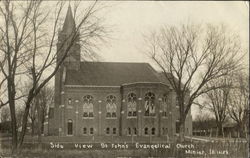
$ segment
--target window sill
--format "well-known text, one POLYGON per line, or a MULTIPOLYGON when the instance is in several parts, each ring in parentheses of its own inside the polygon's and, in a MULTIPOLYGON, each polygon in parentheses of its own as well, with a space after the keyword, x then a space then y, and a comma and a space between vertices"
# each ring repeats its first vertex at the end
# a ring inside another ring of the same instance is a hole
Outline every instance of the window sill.
POLYGON ((137 116, 127 116, 127 119, 137 119, 137 116))
POLYGON ((145 118, 156 118, 156 116, 142 116, 145 118))
POLYGON ((90 119, 91 120, 95 118, 93 117, 83 117, 83 119, 90 119))
POLYGON ((106 117, 106 119, 117 119, 117 117, 106 117))

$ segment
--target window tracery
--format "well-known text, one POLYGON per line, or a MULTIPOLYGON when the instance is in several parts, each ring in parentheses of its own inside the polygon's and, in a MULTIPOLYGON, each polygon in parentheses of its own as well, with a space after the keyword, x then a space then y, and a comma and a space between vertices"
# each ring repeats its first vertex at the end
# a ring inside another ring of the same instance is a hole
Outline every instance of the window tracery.
POLYGON ((146 93, 145 98, 145 116, 155 116, 155 94, 151 92, 147 92, 149 93, 146 93))
POLYGON ((93 104, 93 97, 91 95, 87 95, 83 97, 83 117, 94 117, 93 112, 94 111, 93 104))
POLYGON ((116 117, 117 106, 116 105, 116 97, 112 95, 109 95, 107 98, 106 110, 107 110, 106 116, 107 118, 111 118, 114 117, 112 118, 116 117))
POLYGON ((136 116, 137 115, 136 108, 137 104, 136 103, 136 94, 132 93, 131 92, 128 96, 128 105, 127 106, 128 110, 127 108, 128 113, 128 117, 136 116))

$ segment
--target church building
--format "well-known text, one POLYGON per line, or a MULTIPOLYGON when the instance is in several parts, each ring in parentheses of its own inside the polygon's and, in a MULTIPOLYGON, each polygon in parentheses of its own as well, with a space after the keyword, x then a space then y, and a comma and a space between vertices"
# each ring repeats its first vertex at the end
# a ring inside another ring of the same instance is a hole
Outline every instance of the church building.
MULTIPOLYGON (((149 136, 162 137, 167 136, 171 137, 178 133, 179 108, 176 102, 176 96, 174 91, 163 74, 158 72, 148 63, 101 62, 81 62, 80 57, 80 46, 77 38, 69 52, 69 55, 61 66, 55 76, 55 104, 50 108, 48 122, 48 135, 67 136, 142 136, 149 136)), ((61 47, 65 38, 69 36, 71 32, 76 29, 74 18, 73 19, 71 8, 69 7, 62 30, 59 32, 57 48, 61 47)), ((192 119, 191 114, 189 111, 185 124, 185 128, 186 135, 192 135, 192 119)), ((60 59, 61 55, 59 51, 56 58, 60 59)))

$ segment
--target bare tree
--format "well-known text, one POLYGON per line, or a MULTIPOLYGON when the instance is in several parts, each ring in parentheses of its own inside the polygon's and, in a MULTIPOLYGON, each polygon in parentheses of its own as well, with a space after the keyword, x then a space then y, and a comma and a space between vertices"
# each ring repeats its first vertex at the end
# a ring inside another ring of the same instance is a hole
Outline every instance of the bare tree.
POLYGON ((229 104, 228 109, 228 113, 230 117, 231 118, 237 123, 237 127, 239 135, 241 136, 245 136, 248 135, 247 130, 248 132, 247 126, 248 128, 249 110, 249 79, 248 75, 243 72, 240 72, 232 78, 234 78, 233 87, 230 92, 229 96, 229 100, 228 102, 229 104), (245 135, 244 134, 245 131, 245 135))
POLYGON ((213 89, 207 92, 206 92, 205 96, 207 97, 207 101, 205 103, 206 108, 208 108, 213 114, 215 118, 217 127, 218 135, 218 136, 222 136, 223 134, 223 125, 225 122, 228 115, 227 109, 228 109, 229 104, 230 92, 232 88, 232 82, 231 78, 228 77, 230 76, 224 76, 220 78, 209 82, 208 84, 207 82, 207 87, 221 87, 217 89, 213 89))
POLYGON ((36 97, 32 101, 28 117, 30 118, 31 124, 32 136, 34 136, 34 134, 38 132, 41 134, 44 132, 44 123, 47 115, 48 115, 47 111, 48 112, 49 105, 53 104, 54 96, 54 90, 50 87, 46 85, 47 86, 43 87, 36 97), (37 125, 38 123, 41 127, 39 129, 37 125), (39 118, 38 116, 38 112, 40 116, 39 118), (36 123, 36 127, 35 125, 36 123), (36 132, 35 130, 36 128, 36 132), (38 111, 39 110, 41 111, 38 111))
POLYGON ((22 146, 24 138, 26 132, 28 116, 32 102, 46 84, 52 79, 67 56, 69 51, 76 40, 77 39, 81 39, 81 45, 84 49, 83 52, 92 52, 96 46, 94 41, 102 40, 106 33, 105 28, 101 25, 100 20, 95 15, 99 9, 96 1, 91 2, 90 6, 86 8, 82 11, 78 12, 82 16, 75 16, 78 23, 75 30, 71 32, 70 36, 64 40, 62 46, 55 50, 57 39, 57 31, 60 27, 60 19, 65 2, 52 3, 51 6, 47 6, 41 1, 24 1, 26 2, 10 1, 2 1, 0 7, 0 14, 2 21, 0 28, 0 31, 2 35, 1 48, 1 54, 6 59, 0 66, 1 71, 6 79, 7 84, 8 102, 10 108, 12 133, 12 152, 16 152, 22 146), (16 83, 19 77, 23 79, 26 77, 31 79, 32 85, 25 97, 25 103, 20 136, 17 135, 17 121, 15 108, 18 88, 16 83), (59 51, 61 54, 61 58, 56 58, 59 51), (50 7, 54 9, 45 9, 50 7), (57 59, 57 64, 55 64, 57 59))
POLYGON ((221 77, 225 76, 239 68, 241 57, 237 56, 237 54, 241 54, 241 46, 237 36, 229 32, 227 32, 225 26, 221 26, 205 25, 207 26, 187 24, 180 27, 170 26, 163 27, 159 30, 154 32, 146 38, 146 52, 161 69, 166 79, 172 87, 177 97, 179 107, 180 119, 180 140, 184 141, 185 121, 186 117, 192 105, 196 99, 203 94, 219 87, 204 87, 207 83, 221 77))

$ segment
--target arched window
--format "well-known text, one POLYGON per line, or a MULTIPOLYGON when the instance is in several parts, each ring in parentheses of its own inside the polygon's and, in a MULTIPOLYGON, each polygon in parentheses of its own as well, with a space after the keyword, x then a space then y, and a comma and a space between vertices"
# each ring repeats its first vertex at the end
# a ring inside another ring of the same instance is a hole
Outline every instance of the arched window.
POLYGON ((95 116, 93 114, 94 107, 93 109, 93 97, 91 95, 87 95, 83 97, 83 117, 91 117, 95 116))
POLYGON ((155 135, 155 130, 154 126, 151 130, 151 134, 154 135, 155 135))
POLYGON ((71 105, 72 103, 72 99, 70 98, 68 98, 68 105, 71 105))
POLYGON ((132 93, 131 92, 128 96, 128 105, 127 106, 128 110, 127 108, 128 113, 128 117, 136 116, 137 115, 136 110, 136 94, 132 93))
POLYGON ((109 95, 107 98, 106 111, 107 109, 106 117, 110 118, 111 117, 116 117, 116 109, 117 111, 116 102, 116 97, 112 95, 109 95))
POLYGON ((90 129, 90 135, 93 135, 94 133, 94 128, 92 126, 90 129))
POLYGON ((147 135, 148 135, 148 130, 147 126, 144 130, 144 134, 147 135))
POLYGON ((70 119, 69 119, 67 124, 68 128, 68 135, 73 135, 73 121, 70 119))
POLYGON ((155 103, 154 105, 155 99, 155 94, 151 92, 147 92, 149 93, 146 93, 145 98, 145 116, 155 116, 155 103))
POLYGON ((86 135, 87 133, 87 128, 85 126, 83 129, 83 134, 86 135))
POLYGON ((168 110, 167 109, 169 105, 168 95, 166 94, 163 95, 162 106, 162 111, 163 111, 162 115, 163 117, 167 117, 167 112, 168 110))

